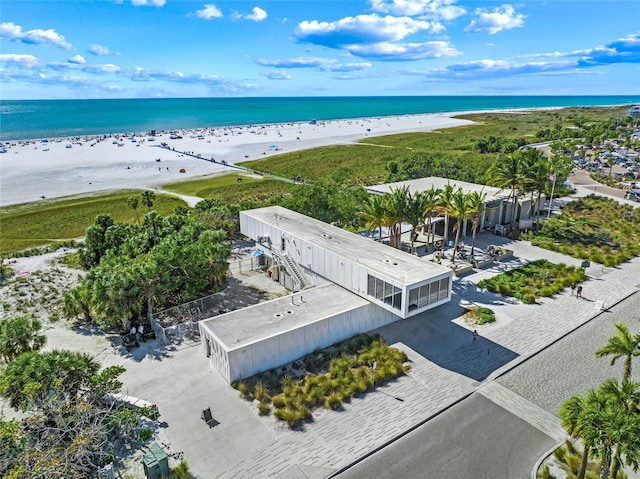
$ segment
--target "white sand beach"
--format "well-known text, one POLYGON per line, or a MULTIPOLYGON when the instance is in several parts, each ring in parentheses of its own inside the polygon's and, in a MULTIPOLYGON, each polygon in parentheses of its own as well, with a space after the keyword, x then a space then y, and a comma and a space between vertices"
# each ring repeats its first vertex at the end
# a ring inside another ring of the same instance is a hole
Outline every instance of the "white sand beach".
POLYGON ((398 133, 426 131, 469 124, 469 121, 453 118, 453 113, 441 113, 346 120, 318 121, 314 123, 295 123, 234 127, 219 127, 177 131, 182 138, 171 138, 170 132, 158 132, 154 138, 144 135, 99 136, 58 139, 49 139, 45 143, 40 139, 2 142, 7 152, 0 154, 0 206, 5 206, 70 196, 125 189, 162 188, 162 184, 189 178, 235 171, 219 163, 232 164, 320 146, 344 144, 372 137, 398 133), (201 159, 182 154, 183 150, 198 155, 201 159), (161 143, 166 143, 170 149, 160 147, 161 143), (217 163, 209 162, 214 157, 217 163))

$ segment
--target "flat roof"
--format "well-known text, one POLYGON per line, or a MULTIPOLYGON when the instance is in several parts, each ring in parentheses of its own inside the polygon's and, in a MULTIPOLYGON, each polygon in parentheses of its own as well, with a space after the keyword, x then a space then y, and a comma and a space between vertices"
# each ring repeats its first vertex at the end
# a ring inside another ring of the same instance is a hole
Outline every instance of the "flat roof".
POLYGON ((396 281, 399 284, 408 286, 442 274, 451 273, 451 269, 447 267, 416 256, 370 239, 365 238, 337 227, 279 206, 272 206, 251 210, 246 210, 241 213, 284 231, 302 240, 332 253, 337 256, 360 264, 372 272, 396 281))
POLYGON ((200 322, 201 326, 215 335, 230 350, 245 347, 249 344, 316 322, 343 312, 367 306, 370 302, 353 293, 335 284, 329 283, 317 287, 207 319, 200 322))
POLYGON ((511 190, 460 181, 447 178, 437 177, 426 177, 417 179, 398 182, 375 185, 366 187, 366 191, 379 194, 390 193, 396 189, 408 186, 410 192, 414 194, 419 192, 428 190, 433 187, 436 189, 442 189, 449 183, 456 188, 461 188, 464 193, 477 192, 482 192, 486 193, 485 203, 490 203, 497 200, 502 200, 508 198, 511 190))

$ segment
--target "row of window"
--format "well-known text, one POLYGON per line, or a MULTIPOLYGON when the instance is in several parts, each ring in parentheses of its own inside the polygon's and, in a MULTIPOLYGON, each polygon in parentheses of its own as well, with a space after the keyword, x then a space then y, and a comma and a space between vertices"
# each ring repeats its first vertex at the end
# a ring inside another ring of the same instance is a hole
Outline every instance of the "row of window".
POLYGON ((395 309, 401 310, 402 296, 402 290, 399 288, 382 280, 371 275, 368 275, 368 287, 367 294, 386 304, 390 305, 395 309))
POLYGON ((431 282, 412 289, 409 292, 409 311, 413 310, 417 308, 422 308, 430 304, 432 304, 442 300, 447 299, 449 292, 449 276, 438 281, 431 282))
MULTIPOLYGON (((447 277, 409 290, 409 311, 439 302, 448 298, 449 292, 449 277, 447 277)), ((367 294, 376 299, 390 305, 395 309, 401 310, 402 298, 402 290, 395 286, 369 274, 368 277, 368 287, 367 294)))

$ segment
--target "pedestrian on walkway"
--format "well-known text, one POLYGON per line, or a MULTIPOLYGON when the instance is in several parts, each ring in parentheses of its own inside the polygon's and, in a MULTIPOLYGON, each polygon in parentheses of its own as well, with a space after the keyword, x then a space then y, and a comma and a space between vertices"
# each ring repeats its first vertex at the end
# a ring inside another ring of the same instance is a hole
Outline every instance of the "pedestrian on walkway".
POLYGON ((582 285, 578 285, 576 291, 576 298, 582 299, 582 285))
POLYGON ((571 294, 573 297, 576 288, 576 284, 574 283, 572 283, 570 287, 571 289, 571 294))
POLYGON ((476 343, 476 342, 478 338, 478 334, 477 330, 474 329, 473 333, 472 334, 472 344, 476 343))

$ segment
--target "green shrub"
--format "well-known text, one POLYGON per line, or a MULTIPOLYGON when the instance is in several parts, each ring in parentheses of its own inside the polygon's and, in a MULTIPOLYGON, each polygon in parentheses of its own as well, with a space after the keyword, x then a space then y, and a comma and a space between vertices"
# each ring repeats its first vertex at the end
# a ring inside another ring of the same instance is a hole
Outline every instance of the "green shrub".
POLYGON ((143 428, 145 429, 140 430, 139 435, 140 440, 143 442, 150 440, 153 435, 152 431, 147 428, 143 428))
POLYGON ((261 402, 258 406, 258 414, 261 416, 265 416, 270 414, 271 410, 271 405, 268 403, 261 402))
POLYGON ((334 409, 332 410, 338 409, 341 405, 342 401, 338 394, 334 393, 332 393, 325 399, 324 406, 327 409, 334 409))
POLYGON ((523 296, 522 301, 525 304, 535 304, 536 300, 536 296, 533 294, 528 294, 523 296))
POLYGON ((269 400, 269 396, 268 391, 262 382, 258 382, 255 386, 253 394, 253 397, 259 401, 261 403, 269 400))
POLYGON ((185 460, 181 460, 179 464, 172 470, 171 479, 191 479, 192 477, 190 471, 189 465, 185 460))

